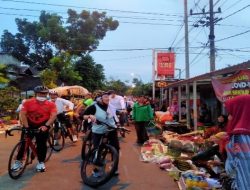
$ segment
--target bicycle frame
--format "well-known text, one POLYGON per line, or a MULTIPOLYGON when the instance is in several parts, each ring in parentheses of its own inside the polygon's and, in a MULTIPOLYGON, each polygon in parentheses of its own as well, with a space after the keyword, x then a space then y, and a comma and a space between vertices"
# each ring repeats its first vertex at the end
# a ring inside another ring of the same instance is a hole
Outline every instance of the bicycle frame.
MULTIPOLYGON (((26 153, 29 149, 30 148, 32 152, 30 154, 31 159, 30 161, 32 162, 28 163, 30 162, 26 163, 29 164, 33 162, 32 161, 36 156, 37 158, 37 153, 36 146, 32 141, 32 140, 26 133, 25 135, 25 131, 28 129, 22 128, 14 128, 10 130, 6 130, 6 132, 5 136, 7 137, 7 135, 12 136, 14 136, 10 133, 15 130, 19 131, 23 131, 22 132, 19 142, 23 142, 25 143, 24 147, 23 156, 22 154, 22 159, 26 159, 25 158, 26 153), (32 156, 33 154, 33 158, 32 156)), ((39 131, 38 129, 34 129, 36 130, 30 130, 35 133, 39 131)))

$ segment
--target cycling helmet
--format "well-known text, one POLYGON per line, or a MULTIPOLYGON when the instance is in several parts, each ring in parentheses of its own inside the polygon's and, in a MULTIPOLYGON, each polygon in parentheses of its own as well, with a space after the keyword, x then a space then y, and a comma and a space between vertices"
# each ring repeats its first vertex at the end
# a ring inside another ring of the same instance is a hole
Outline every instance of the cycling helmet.
POLYGON ((51 95, 58 95, 58 93, 54 90, 50 90, 49 93, 51 95))
POLYGON ((49 89, 45 86, 37 86, 34 88, 34 92, 37 93, 48 93, 49 91, 49 89))

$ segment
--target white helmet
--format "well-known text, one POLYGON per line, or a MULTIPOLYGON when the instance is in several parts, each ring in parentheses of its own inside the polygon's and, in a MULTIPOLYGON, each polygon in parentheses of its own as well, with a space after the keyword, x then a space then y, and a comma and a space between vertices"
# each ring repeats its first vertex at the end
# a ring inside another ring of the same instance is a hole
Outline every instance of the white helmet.
POLYGON ((50 90, 49 93, 51 95, 58 95, 58 93, 54 90, 50 90))

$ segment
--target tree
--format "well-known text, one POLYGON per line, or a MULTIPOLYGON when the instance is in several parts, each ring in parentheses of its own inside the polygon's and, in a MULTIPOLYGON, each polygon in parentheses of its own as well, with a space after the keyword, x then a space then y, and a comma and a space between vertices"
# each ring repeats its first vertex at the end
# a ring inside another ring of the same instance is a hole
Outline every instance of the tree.
POLYGON ((96 11, 95 11, 91 13, 88 11, 83 10, 80 14, 77 14, 77 12, 69 8, 68 13, 69 16, 67 21, 68 27, 67 25, 68 45, 67 50, 69 50, 72 54, 79 55, 83 55, 90 52, 94 50, 98 47, 99 43, 99 41, 103 39, 105 36, 107 31, 111 31, 116 29, 119 25, 118 21, 112 21, 114 20, 110 17, 106 17, 106 13, 104 12, 100 13, 96 11))
POLYGON ((83 86, 89 90, 92 91, 99 89, 102 89, 103 87, 104 80, 105 78, 103 66, 99 64, 96 64, 93 59, 88 53, 86 56, 81 56, 80 59, 76 62, 75 66, 75 70, 78 71, 78 72, 82 79, 80 80, 78 84, 83 86))
POLYGON ((14 87, 6 87, 0 90, 0 92, 1 99, 0 100, 0 112, 5 112, 9 110, 15 110, 19 104, 19 99, 15 96, 19 93, 18 90, 14 87))
MULTIPOLYGON (((55 72, 58 78, 70 84, 77 82, 85 84, 93 89, 100 87, 103 79, 103 67, 100 65, 88 65, 84 67, 91 67, 91 76, 93 78, 88 80, 93 80, 97 83, 96 85, 92 82, 83 80, 79 77, 78 72, 74 66, 75 62, 79 60, 83 63, 88 62, 88 58, 86 56, 90 57, 89 53, 96 49, 99 45, 99 41, 105 37, 107 31, 115 30, 118 26, 118 21, 114 20, 110 17, 107 17, 105 12, 100 13, 96 11, 91 13, 84 10, 79 14, 75 11, 69 8, 68 13, 68 18, 66 23, 63 22, 62 17, 56 14, 52 14, 42 11, 38 21, 29 22, 27 19, 16 19, 16 23, 18 28, 18 33, 14 35, 5 29, 1 39, 1 48, 6 52, 10 53, 20 61, 22 61, 32 66, 36 66, 37 69, 41 71, 47 69, 55 69, 53 63, 59 64, 58 59, 63 65, 63 69, 57 70, 55 72), (67 54, 66 60, 64 59, 67 54), (83 60, 86 58, 87 61, 83 60)), ((80 74, 84 76, 84 72, 80 74)), ((44 74, 44 77, 49 75, 44 74)))
POLYGON ((43 85, 47 86, 49 88, 53 88, 57 87, 57 78, 58 78, 57 74, 54 70, 46 69, 44 70, 40 73, 40 76, 43 83, 43 85))
POLYGON ((129 88, 125 83, 120 80, 116 80, 112 79, 110 81, 106 81, 105 86, 105 88, 103 89, 108 90, 115 90, 118 94, 125 95, 129 88))
POLYGON ((5 85, 7 85, 13 78, 12 79, 13 74, 15 77, 17 74, 18 66, 14 65, 10 65, 2 64, 0 62, 0 84, 5 85))
POLYGON ((10 81, 8 76, 8 72, 7 69, 8 69, 6 65, 4 64, 0 64, 0 84, 6 84, 10 81))

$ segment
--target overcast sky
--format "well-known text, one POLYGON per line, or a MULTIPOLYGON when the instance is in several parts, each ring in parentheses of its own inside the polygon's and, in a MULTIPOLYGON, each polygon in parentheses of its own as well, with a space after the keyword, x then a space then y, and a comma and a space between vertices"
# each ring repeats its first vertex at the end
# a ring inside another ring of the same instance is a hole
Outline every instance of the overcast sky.
MULTIPOLYGON (((33 10, 44 10, 50 12, 62 12, 65 18, 68 7, 58 5, 67 5, 76 6, 80 8, 72 8, 79 12, 83 9, 91 11, 95 10, 100 11, 106 11, 108 16, 112 16, 120 22, 119 27, 114 31, 108 32, 105 38, 100 43, 98 50, 114 50, 112 51, 97 51, 92 53, 96 63, 104 65, 106 78, 110 78, 131 81, 133 77, 130 73, 134 73, 134 77, 140 78, 145 82, 151 82, 152 76, 152 52, 151 48, 167 48, 172 47, 176 53, 176 68, 182 69, 182 77, 185 78, 184 41, 183 12, 184 12, 183 3, 184 0, 69 0, 52 1, 46 0, 33 1, 11 0, 0 0, 0 18, 1 22, 0 29, 2 35, 4 28, 13 33, 18 32, 14 21, 16 17, 23 18, 27 18, 31 21, 38 19, 29 15, 39 16, 41 12, 33 10), (50 3, 58 6, 38 4, 34 3, 50 3), (30 9, 34 11, 22 10, 16 9, 30 9), (128 51, 116 51, 124 49, 128 51), (134 49, 141 49, 140 51, 134 49)), ((215 12, 220 6, 222 11, 214 16, 222 19, 215 27, 215 40, 219 41, 214 43, 218 49, 216 56, 216 69, 220 69, 230 65, 234 65, 249 60, 250 56, 250 24, 249 20, 250 16, 250 4, 249 0, 214 0, 215 8, 215 12), (234 35, 235 37, 223 39, 234 35)), ((190 61, 190 77, 209 72, 210 68, 209 63, 209 48, 208 41, 209 27, 193 27, 193 23, 198 23, 199 20, 206 20, 202 14, 198 16, 189 16, 190 61)), ((188 10, 192 8, 194 13, 201 12, 203 7, 207 13, 209 0, 188 0, 188 10)))

